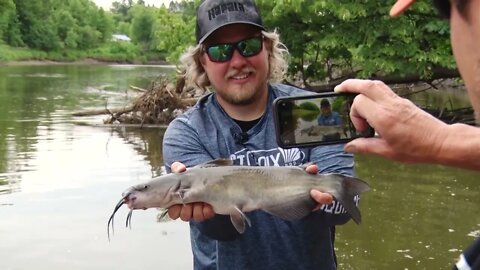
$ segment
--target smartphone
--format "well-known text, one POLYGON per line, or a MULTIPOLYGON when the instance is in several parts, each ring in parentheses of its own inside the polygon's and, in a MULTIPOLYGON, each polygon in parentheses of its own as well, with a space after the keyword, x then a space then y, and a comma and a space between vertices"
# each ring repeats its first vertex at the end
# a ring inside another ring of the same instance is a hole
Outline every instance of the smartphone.
POLYGON ((331 144, 340 144, 345 143, 359 137, 373 137, 375 133, 374 129, 370 127, 365 132, 358 132, 351 121, 350 116, 350 108, 356 95, 351 93, 339 93, 330 92, 314 95, 282 97, 275 99, 273 105, 277 144, 283 148, 302 147, 308 147, 331 144))

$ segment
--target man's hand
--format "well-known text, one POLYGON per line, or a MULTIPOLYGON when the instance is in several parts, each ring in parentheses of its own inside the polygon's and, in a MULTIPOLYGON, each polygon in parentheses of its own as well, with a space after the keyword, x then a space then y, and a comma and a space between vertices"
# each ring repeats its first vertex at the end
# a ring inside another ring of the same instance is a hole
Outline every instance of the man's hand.
MULTIPOLYGON (((215 214, 211 205, 204 203, 192 203, 183 205, 180 204, 171 206, 168 210, 168 214, 170 218, 174 220, 179 218, 184 221, 189 221, 192 219, 197 222, 200 222, 214 217, 215 214)), ((182 163, 178 162, 174 162, 171 166, 172 172, 179 173, 186 171, 186 166, 182 163)))
MULTIPOLYGON (((313 209, 313 211, 319 210, 321 206, 325 204, 331 204, 333 201, 333 197, 331 194, 322 192, 314 189, 313 188, 310 192, 311 197, 318 203, 318 206, 313 209)), ((306 171, 311 174, 316 174, 318 173, 318 169, 317 165, 311 165, 307 166, 306 171)))
MULTIPOLYGON (((194 221, 199 222, 212 218, 215 216, 212 206, 206 203, 192 203, 183 205, 180 204, 171 206, 168 210, 168 214, 170 218, 174 220, 179 218, 184 221, 189 221, 193 219, 194 221)), ((311 190, 310 194, 314 200, 320 204, 313 210, 317 210, 324 204, 328 204, 332 203, 333 199, 332 195, 328 193, 324 193, 317 190, 311 190)), ((172 172, 179 173, 186 171, 185 165, 179 162, 174 162, 171 166, 172 172)), ((317 165, 309 165, 306 169, 307 172, 313 174, 318 174, 318 169, 317 165)))
POLYGON ((358 138, 345 145, 345 152, 373 154, 404 162, 431 162, 437 156, 446 140, 447 134, 447 125, 416 106, 410 101, 397 95, 383 82, 366 80, 351 79, 343 82, 334 88, 336 92, 345 92, 360 93, 355 98, 351 108, 350 115, 355 128, 359 131, 365 131, 368 124, 373 127, 380 137, 370 138, 358 138))

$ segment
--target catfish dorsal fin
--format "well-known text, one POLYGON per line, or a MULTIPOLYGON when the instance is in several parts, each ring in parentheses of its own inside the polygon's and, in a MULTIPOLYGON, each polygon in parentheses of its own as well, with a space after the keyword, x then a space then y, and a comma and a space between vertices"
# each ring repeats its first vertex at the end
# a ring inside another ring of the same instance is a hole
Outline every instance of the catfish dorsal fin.
POLYGON ((203 168, 210 167, 227 166, 231 166, 233 165, 233 161, 229 159, 217 159, 209 161, 208 162, 196 165, 194 168, 203 168))

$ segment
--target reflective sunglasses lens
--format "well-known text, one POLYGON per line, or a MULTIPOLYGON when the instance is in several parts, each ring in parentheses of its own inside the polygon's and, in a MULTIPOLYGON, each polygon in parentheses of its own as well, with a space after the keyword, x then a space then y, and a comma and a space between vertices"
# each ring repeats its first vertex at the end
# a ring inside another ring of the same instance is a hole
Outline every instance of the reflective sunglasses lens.
POLYGON ((259 53, 262 49, 262 38, 260 37, 257 37, 249 39, 242 41, 240 41, 237 45, 237 47, 239 51, 242 56, 247 57, 255 55, 259 53))
POLYGON ((221 45, 216 45, 209 47, 208 47, 206 51, 211 61, 216 62, 224 62, 230 60, 232 56, 233 52, 233 45, 229 44, 219 44, 221 45))

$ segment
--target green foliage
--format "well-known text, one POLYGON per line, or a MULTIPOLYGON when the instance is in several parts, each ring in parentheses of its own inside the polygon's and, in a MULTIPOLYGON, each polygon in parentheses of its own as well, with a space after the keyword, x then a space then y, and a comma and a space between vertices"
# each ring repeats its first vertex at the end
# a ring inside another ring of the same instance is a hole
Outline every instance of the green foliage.
POLYGON ((150 44, 152 39, 152 27, 154 23, 155 19, 155 10, 141 5, 137 5, 130 9, 129 13, 131 14, 132 20, 130 27, 130 35, 134 42, 148 44, 150 44))
MULTIPOLYGON (((278 1, 256 0, 268 30, 277 29, 290 52, 290 74, 300 74, 303 81, 331 81, 350 76, 365 77, 388 75, 420 75, 426 79, 432 77, 438 68, 452 69, 456 66, 450 50, 448 23, 438 19, 430 2, 418 1, 406 14, 394 19, 388 16, 390 5, 381 1, 367 0, 284 0, 278 1)), ((16 46, 26 46, 34 50, 48 51, 47 56, 74 59, 83 55, 94 56, 103 59, 118 59, 141 62, 165 57, 170 63, 177 63, 181 54, 190 46, 195 45, 195 16, 200 0, 187 0, 171 2, 168 7, 146 7, 144 1, 123 0, 114 2, 111 11, 104 11, 88 0, 0 0, 0 43, 16 46), (131 36, 133 44, 121 44, 109 43, 113 31, 131 36)))
POLYGON ((318 106, 315 103, 311 102, 303 102, 303 103, 299 105, 299 108, 303 110, 313 111, 314 112, 318 112, 320 110, 318 106))
POLYGON ((178 63, 179 58, 182 53, 185 52, 186 48, 195 44, 195 36, 194 32, 195 26, 195 16, 185 21, 183 20, 182 14, 169 12, 170 11, 163 7, 158 9, 155 23, 153 29, 153 41, 155 45, 155 49, 161 52, 167 52, 167 61, 174 63, 178 63))
POLYGON ((0 62, 18 60, 42 60, 47 58, 47 53, 42 51, 23 48, 18 48, 12 47, 5 45, 0 44, 0 62))
POLYGON ((9 44, 18 43, 20 39, 30 48, 48 51, 56 51, 64 49, 73 49, 75 48, 84 49, 96 47, 110 38, 113 27, 113 20, 111 16, 100 9, 92 2, 88 0, 71 0, 67 1, 59 0, 14 0, 18 17, 18 21, 12 20, 12 31, 10 31, 10 40, 9 44), (15 33, 21 33, 21 39, 16 36, 15 33), (19 31, 13 31, 18 24, 19 31))
POLYGON ((257 0, 265 23, 269 29, 279 29, 282 39, 290 51, 292 60, 290 72, 294 74, 300 72, 305 80, 331 80, 352 72, 361 77, 369 77, 373 75, 396 74, 400 75, 419 74, 426 78, 432 75, 432 70, 438 67, 453 68, 454 63, 449 44, 449 30, 447 22, 439 21, 430 3, 419 2, 404 15, 394 19, 388 16, 390 5, 381 1, 365 0, 361 1, 347 0, 342 1, 332 0, 315 1, 308 0, 275 1, 257 0))

